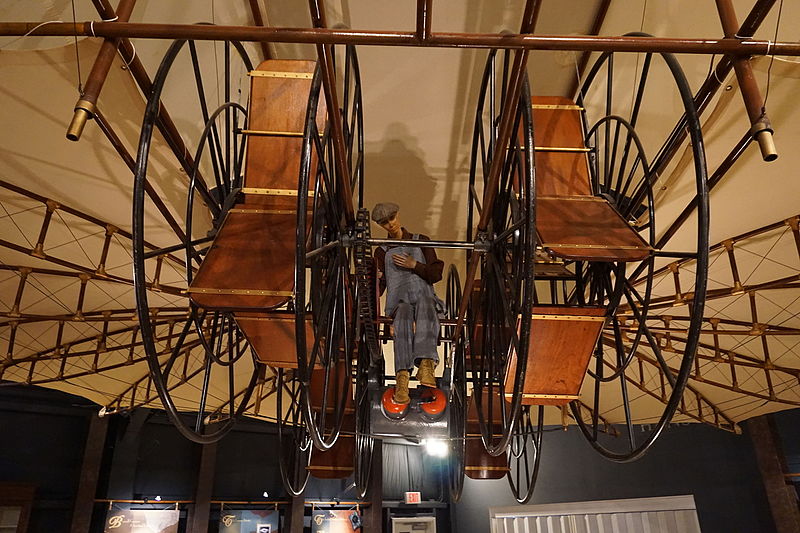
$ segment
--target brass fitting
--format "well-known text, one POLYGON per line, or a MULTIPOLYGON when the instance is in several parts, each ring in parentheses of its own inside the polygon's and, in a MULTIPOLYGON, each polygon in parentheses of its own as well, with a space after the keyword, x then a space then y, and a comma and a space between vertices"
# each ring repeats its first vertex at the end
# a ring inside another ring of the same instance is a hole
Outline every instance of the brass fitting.
POLYGON ((81 136, 87 121, 93 117, 96 110, 95 104, 92 102, 81 98, 75 105, 73 117, 68 128, 66 135, 67 140, 78 141, 81 136))
POLYGON ((779 157, 773 139, 773 131, 768 120, 762 118, 759 122, 753 124, 750 131, 753 136, 754 140, 758 142, 762 157, 764 161, 769 162, 776 160, 779 157))

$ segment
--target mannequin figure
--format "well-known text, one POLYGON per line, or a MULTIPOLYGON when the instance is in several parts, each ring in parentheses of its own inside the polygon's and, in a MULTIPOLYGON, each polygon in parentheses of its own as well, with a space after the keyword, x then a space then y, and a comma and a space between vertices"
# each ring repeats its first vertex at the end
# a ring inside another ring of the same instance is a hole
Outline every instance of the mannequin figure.
MULTIPOLYGON (((440 328, 438 314, 443 308, 443 303, 434 293, 433 284, 441 280, 444 264, 437 258, 434 248, 404 246, 381 246, 375 252, 382 293, 385 289, 387 293, 385 313, 393 318, 393 331, 395 362, 396 384, 393 400, 399 404, 406 404, 410 401, 408 389, 410 373, 414 366, 418 367, 417 378, 422 386, 436 387, 435 370, 438 363, 437 345, 440 328)), ((389 239, 416 240, 425 241, 431 239, 424 235, 409 233, 400 223, 398 216, 399 206, 393 203, 377 203, 372 212, 372 219, 386 231, 389 239)))

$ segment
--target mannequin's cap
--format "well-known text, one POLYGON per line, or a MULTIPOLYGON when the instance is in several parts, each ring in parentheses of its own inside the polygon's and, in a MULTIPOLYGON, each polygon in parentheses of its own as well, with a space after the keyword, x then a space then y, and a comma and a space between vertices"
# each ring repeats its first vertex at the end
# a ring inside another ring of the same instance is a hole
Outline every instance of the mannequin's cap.
POLYGON ((398 204, 390 202, 384 202, 374 205, 371 216, 372 220, 379 224, 392 218, 399 210, 398 204))

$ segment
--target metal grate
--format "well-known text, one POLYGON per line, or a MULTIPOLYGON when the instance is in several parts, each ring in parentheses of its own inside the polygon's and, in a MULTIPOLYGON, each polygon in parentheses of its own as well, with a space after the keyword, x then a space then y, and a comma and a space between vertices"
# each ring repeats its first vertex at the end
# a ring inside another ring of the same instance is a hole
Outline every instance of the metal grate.
POLYGON ((491 533, 700 533, 693 496, 676 496, 672 497, 563 503, 490 509, 491 533))

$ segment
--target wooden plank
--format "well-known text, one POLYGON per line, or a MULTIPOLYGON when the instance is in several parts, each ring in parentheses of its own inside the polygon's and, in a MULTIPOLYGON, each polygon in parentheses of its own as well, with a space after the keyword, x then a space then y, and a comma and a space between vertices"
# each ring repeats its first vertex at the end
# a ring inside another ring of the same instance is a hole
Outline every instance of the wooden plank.
POLYGON ((363 510, 363 522, 362 533, 380 533, 384 531, 383 526, 383 470, 382 441, 376 438, 373 445, 373 451, 367 496, 370 500, 371 504, 363 510))
MULTIPOLYGON (((583 308, 554 306, 550 307, 535 307, 529 347, 527 366, 523 386, 523 405, 564 405, 579 397, 580 389, 593 351, 603 327, 605 319, 605 307, 587 307, 583 308)), ((513 378, 516 372, 516 353, 512 353, 505 390, 508 402, 513 389, 513 378)))
MULTIPOLYGON (((311 81, 311 77, 275 77, 253 75, 251 79, 251 98, 247 129, 257 131, 274 131, 301 134, 296 137, 249 135, 245 169, 245 188, 270 188, 297 189, 302 141, 311 81)), ((316 65, 316 61, 282 60, 266 60, 255 71, 268 72, 313 74, 316 65)), ((320 132, 324 129, 325 100, 321 97, 318 112, 320 132)))
MULTIPOLYGON (((576 148, 585 148, 583 130, 580 112, 571 99, 557 96, 534 96, 532 100, 535 145, 545 147, 576 148), (553 108, 536 106, 558 106, 553 108)), ((536 172, 536 196, 549 195, 559 196, 578 195, 591 195, 590 182, 587 157, 585 153, 571 153, 544 151, 537 151, 535 156, 536 172)))
POLYGON ((546 197, 537 199, 537 231, 543 247, 553 255, 570 260, 613 261, 639 261, 645 259, 651 253, 651 249, 638 233, 631 228, 605 200, 595 201, 586 201, 586 197, 546 197))
POLYGON ((287 301, 292 293, 294 282, 294 267, 296 216, 290 212, 277 214, 264 210, 231 210, 226 217, 209 251, 199 269, 189 289, 192 300, 203 308, 217 310, 242 310, 267 309, 287 301))
MULTIPOLYGON (((471 396, 468 403, 467 414, 465 461, 465 475, 472 479, 500 479, 505 476, 507 471, 507 457, 505 453, 495 457, 488 454, 485 449, 481 437, 478 414, 474 397, 471 396)), ((494 420, 501 420, 503 399, 497 394, 494 399, 492 409, 494 420)), ((483 399, 484 409, 487 409, 488 401, 488 392, 483 390, 483 399)), ((497 427, 498 432, 503 428, 497 427)))
POLYGON ((94 415, 91 418, 85 444, 78 488, 76 493, 70 533, 86 533, 90 532, 91 519, 97 491, 97 487, 108 428, 108 417, 102 417, 94 415))
POLYGON ((499 456, 493 457, 487 453, 480 438, 469 438, 466 440, 465 459, 465 475, 471 479, 481 480, 492 479, 499 479, 504 478, 508 471, 507 456, 505 452, 499 456))
MULTIPOLYGON (((274 312, 270 313, 235 313, 236 322, 242 330, 260 361, 275 368, 297 368, 295 325, 294 314, 289 312, 274 312)), ((314 337, 311 322, 309 317, 306 330, 306 341, 308 346, 312 345, 314 337)))
POLYGON ((324 479, 345 479, 353 473, 355 465, 355 414, 346 414, 343 423, 342 432, 332 448, 323 452, 315 449, 312 454, 310 465, 307 468, 313 477, 324 479))
POLYGON ((217 443, 201 444, 201 451, 197 474, 194 503, 191 509, 191 526, 188 533, 208 533, 210 522, 210 514, 211 500, 215 471, 217 452, 217 443))
POLYGON ((778 435, 770 415, 762 415, 748 419, 746 425, 755 453, 775 527, 776 533, 795 533, 800 531, 800 511, 797 504, 795 488, 783 478, 785 459, 778 435))
MULTIPOLYGON (((312 407, 315 411, 321 410, 325 384, 324 377, 325 370, 321 366, 315 369, 311 381, 309 394, 312 407)), ((331 406, 335 401, 335 396, 343 393, 341 388, 337 390, 336 370, 331 367, 330 372, 328 388, 328 411, 332 410, 331 406)), ((355 407, 353 398, 351 392, 352 383, 349 377, 339 386, 343 385, 347 389, 345 405, 345 413, 350 414, 355 413, 355 407)), ((339 363, 338 376, 346 376, 345 362, 340 360, 339 363)), ((354 420, 349 420, 353 425, 350 430, 355 431, 354 420)))
POLYGON ((291 497, 290 505, 287 511, 287 515, 284 519, 288 533, 304 533, 305 501, 303 494, 296 497, 291 497))

